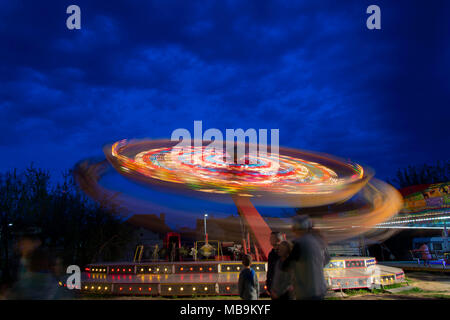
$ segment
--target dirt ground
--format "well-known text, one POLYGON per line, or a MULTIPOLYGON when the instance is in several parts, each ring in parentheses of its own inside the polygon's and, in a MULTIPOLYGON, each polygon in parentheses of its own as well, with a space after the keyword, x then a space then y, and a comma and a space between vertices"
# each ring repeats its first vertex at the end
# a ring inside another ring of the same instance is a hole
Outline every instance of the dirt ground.
POLYGON ((345 297, 339 299, 348 300, 421 300, 450 299, 450 275, 435 273, 416 272, 406 273, 406 278, 411 289, 409 290, 392 294, 387 292, 374 294, 369 292, 360 294, 350 294, 345 297))
MULTIPOLYGON (((342 297, 338 291, 325 299, 336 300, 425 300, 450 299, 450 275, 448 274, 417 272, 406 273, 406 277, 409 289, 405 291, 394 293, 389 293, 385 291, 377 290, 375 293, 368 290, 344 291, 346 296, 342 297)), ((133 297, 127 296, 96 296, 80 296, 79 299, 97 299, 120 300, 172 300, 176 299, 193 300, 240 300, 239 296, 214 296, 184 297, 141 297, 137 296, 133 297)), ((268 297, 264 297, 263 300, 268 300, 268 297)))
POLYGON ((406 275, 408 280, 410 280, 413 285, 423 290, 429 291, 433 291, 444 292, 450 293, 450 275, 435 274, 429 273, 425 273, 411 272, 406 275))

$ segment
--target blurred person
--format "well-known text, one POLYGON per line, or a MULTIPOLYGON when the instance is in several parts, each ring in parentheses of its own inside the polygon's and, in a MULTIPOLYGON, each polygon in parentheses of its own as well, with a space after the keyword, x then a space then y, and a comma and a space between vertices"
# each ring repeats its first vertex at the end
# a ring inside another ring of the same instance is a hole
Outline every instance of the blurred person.
POLYGON ((247 300, 257 300, 259 296, 259 284, 257 275, 255 271, 251 268, 252 260, 252 256, 248 254, 243 256, 242 262, 244 269, 240 273, 238 282, 239 294, 242 299, 247 300))
POLYGON ((421 254, 421 257, 424 262, 424 266, 429 266, 430 264, 430 262, 429 262, 432 258, 428 247, 426 243, 422 243, 422 245, 418 248, 420 249, 414 249, 413 251, 421 254))
POLYGON ((291 253, 293 246, 291 242, 287 241, 283 241, 279 244, 278 249, 279 259, 276 263, 274 270, 274 274, 270 293, 273 300, 294 300, 293 283, 293 274, 288 270, 283 270, 282 265, 288 258, 291 253))
POLYGON ((59 257, 54 258, 56 259, 52 259, 51 272, 54 278, 55 283, 61 284, 61 286, 58 286, 54 294, 53 299, 60 299, 64 300, 69 299, 73 299, 76 291, 76 289, 70 289, 65 286, 68 276, 64 267, 62 259, 59 257))
POLYGON ((158 244, 155 244, 154 249, 152 253, 152 260, 154 261, 158 261, 159 259, 159 248, 158 244))
POLYGON ((279 245, 283 239, 281 232, 273 231, 270 236, 270 243, 273 247, 268 256, 268 268, 266 276, 266 288, 269 293, 271 292, 272 282, 274 274, 275 266, 277 262, 279 259, 278 249, 279 245))
POLYGON ((10 299, 26 300, 43 299, 54 299, 57 289, 57 282, 51 271, 52 271, 52 264, 48 252, 40 248, 41 242, 37 235, 27 235, 18 240, 17 246, 20 256, 20 264, 16 281, 8 292, 6 293, 5 298, 10 299))
POLYGON ((293 218, 292 230, 296 237, 293 248, 290 255, 283 264, 283 270, 292 272, 293 278, 294 295, 297 300, 322 300, 326 294, 327 288, 323 269, 330 259, 324 239, 313 228, 312 220, 307 215, 300 215, 293 218))
POLYGON ((177 251, 176 244, 177 243, 173 242, 170 249, 170 261, 172 262, 177 261, 177 251))

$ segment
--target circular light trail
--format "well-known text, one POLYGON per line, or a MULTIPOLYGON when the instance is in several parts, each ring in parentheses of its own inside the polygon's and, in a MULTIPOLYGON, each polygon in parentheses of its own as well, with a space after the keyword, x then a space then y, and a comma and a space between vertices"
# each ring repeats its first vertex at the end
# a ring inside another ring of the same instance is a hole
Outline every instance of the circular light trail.
MULTIPOLYGON (((334 204, 354 201, 354 209, 331 213, 327 210, 310 214, 318 227, 334 241, 362 234, 372 234, 380 239, 379 231, 374 231, 373 227, 394 217, 401 208, 403 202, 400 195, 393 187, 373 178, 373 173, 369 168, 328 155, 286 148, 279 148, 279 154, 246 155, 239 159, 230 160, 230 155, 224 150, 208 148, 208 145, 178 147, 177 142, 166 140, 138 140, 132 141, 122 140, 103 148, 107 161, 123 176, 151 187, 182 193, 214 201, 225 201, 230 202, 237 197, 248 198, 257 205, 300 208, 328 206, 334 204)), ((85 193, 100 202, 107 203, 116 208, 138 208, 142 213, 146 205, 136 199, 121 195, 98 184, 108 165, 106 161, 94 163, 86 161, 78 164, 74 171, 76 180, 85 193)), ((155 210, 159 210, 157 205, 148 203, 155 210)))
POLYGON ((229 194, 267 199, 266 203, 275 199, 288 201, 290 205, 294 203, 310 206, 318 201, 322 204, 342 200, 349 197, 363 187, 372 174, 366 171, 359 165, 329 156, 285 148, 281 148, 279 154, 248 155, 238 161, 229 161, 230 155, 222 150, 212 149, 207 146, 195 147, 176 147, 172 141, 144 141, 130 142, 123 140, 106 147, 104 151, 109 162, 122 174, 132 179, 149 184, 164 184, 173 189, 177 184, 179 188, 215 194, 229 194))

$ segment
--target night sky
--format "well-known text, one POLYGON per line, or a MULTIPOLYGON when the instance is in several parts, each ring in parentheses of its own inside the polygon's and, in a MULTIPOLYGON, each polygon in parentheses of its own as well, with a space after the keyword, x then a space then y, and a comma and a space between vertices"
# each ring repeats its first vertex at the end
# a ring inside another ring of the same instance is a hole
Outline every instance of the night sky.
POLYGON ((449 137, 450 101, 450 1, 444 1, 130 1, 5 1, 0 1, 0 128, 0 172, 15 168, 24 169, 31 164, 50 170, 56 177, 82 159, 102 155, 102 145, 124 138, 169 138, 174 129, 183 127, 193 132, 193 120, 202 120, 205 128, 280 129, 280 145, 328 153, 350 159, 373 167, 378 178, 389 179, 401 167, 450 159, 449 137), (81 7, 81 30, 68 30, 66 9, 71 3, 81 7), (371 3, 381 7, 381 30, 368 30, 366 9, 371 3))

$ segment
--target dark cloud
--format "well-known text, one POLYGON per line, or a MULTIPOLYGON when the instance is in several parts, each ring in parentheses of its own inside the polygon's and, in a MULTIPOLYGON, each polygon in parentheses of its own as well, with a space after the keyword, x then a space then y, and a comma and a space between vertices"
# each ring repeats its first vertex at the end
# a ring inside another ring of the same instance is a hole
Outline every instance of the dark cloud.
POLYGON ((65 26, 67 1, 30 1, 3 1, 0 5, 0 71, 1 153, 9 155, 1 159, 0 168, 25 167, 32 161, 49 169, 64 170, 85 156, 99 155, 103 144, 122 138, 168 137, 175 128, 183 127, 193 130, 193 120, 203 120, 204 128, 280 128, 281 144, 335 154, 371 165, 383 179, 392 175, 397 168, 410 164, 448 159, 449 82, 447 74, 450 69, 448 1, 377 1, 382 10, 382 30, 370 31, 365 28, 367 1, 305 1, 301 3, 288 1, 76 1, 82 11, 82 30, 68 31, 65 26))

